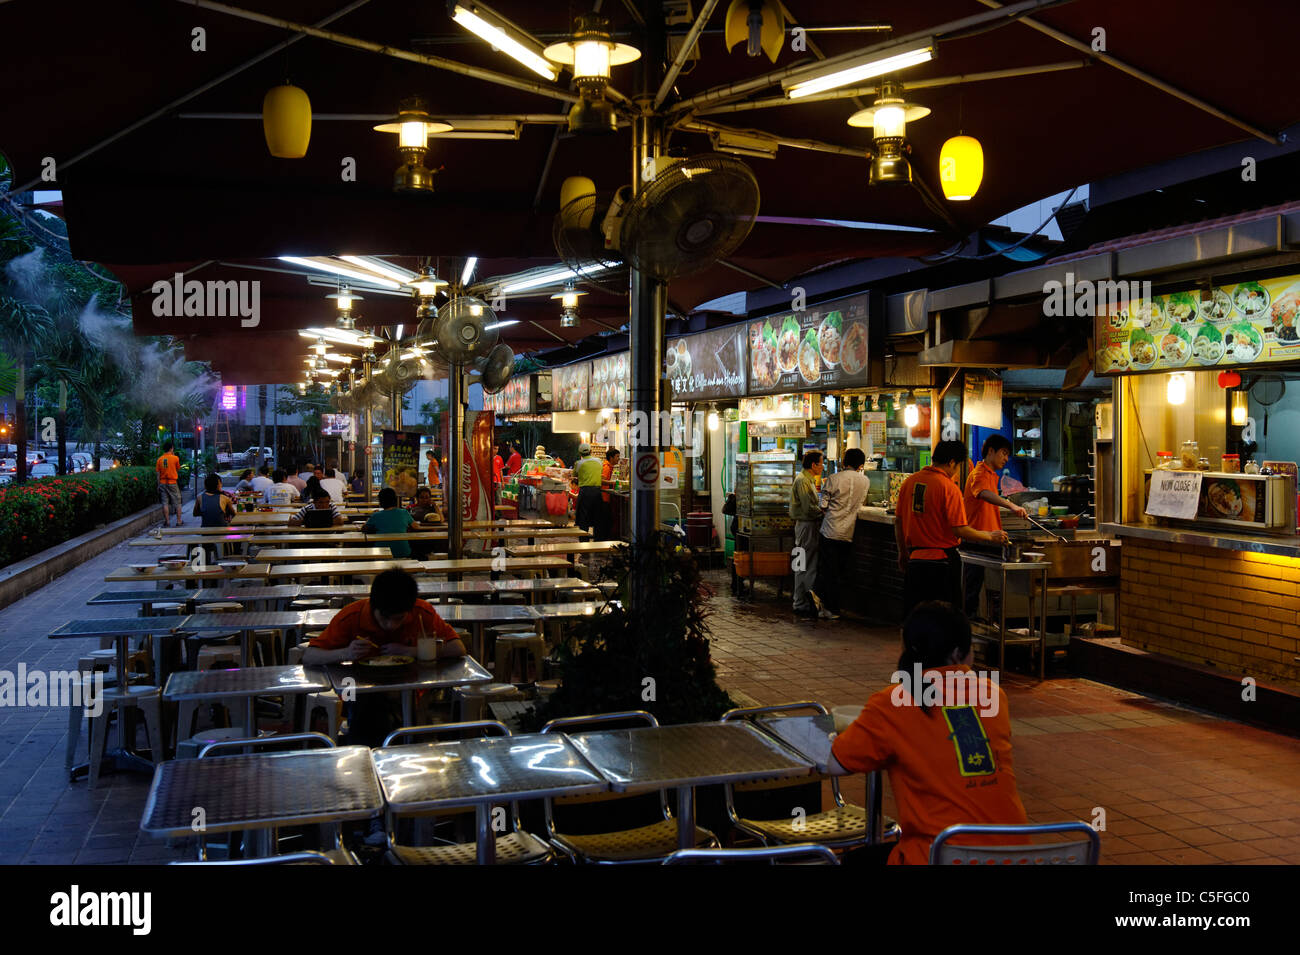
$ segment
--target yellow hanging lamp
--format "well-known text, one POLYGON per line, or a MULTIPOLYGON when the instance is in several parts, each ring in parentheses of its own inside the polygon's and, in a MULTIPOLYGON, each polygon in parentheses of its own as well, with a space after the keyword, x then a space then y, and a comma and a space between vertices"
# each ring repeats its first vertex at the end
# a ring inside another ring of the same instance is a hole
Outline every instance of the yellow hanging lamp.
POLYGON ((307 153, 311 130, 311 104, 305 91, 293 85, 286 84, 270 88, 264 98, 262 114, 264 133, 269 152, 274 158, 302 159, 307 153))
POLYGON ((984 165, 982 146, 973 136, 959 135, 947 140, 942 146, 940 160, 940 181, 945 197, 952 201, 969 201, 978 190, 982 181, 984 165))

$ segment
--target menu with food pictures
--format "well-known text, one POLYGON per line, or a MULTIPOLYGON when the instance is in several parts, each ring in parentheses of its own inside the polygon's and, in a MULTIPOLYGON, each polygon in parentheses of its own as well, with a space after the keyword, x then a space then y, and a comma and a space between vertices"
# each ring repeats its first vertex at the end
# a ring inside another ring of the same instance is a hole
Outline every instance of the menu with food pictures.
POLYGON ((591 361, 555 368, 552 372, 552 411, 577 411, 586 410, 588 406, 591 361))
POLYGON ((703 400, 742 396, 745 392, 745 342, 743 326, 731 326, 668 341, 665 356, 665 377, 669 382, 674 400, 703 400))
POLYGON ((748 394, 776 393, 810 388, 829 389, 866 385, 868 373, 868 298, 862 295, 806 310, 748 323, 748 394))
POLYGON ((590 377, 587 407, 593 409, 627 407, 630 382, 630 356, 626 352, 592 360, 590 364, 590 377))
POLYGON ((383 486, 394 488, 400 500, 404 500, 414 495, 421 482, 419 450, 420 433, 384 430, 382 434, 382 452, 383 486))
POLYGON ((1110 374, 1294 361, 1300 358, 1300 275, 1238 283, 1207 290, 1194 290, 1132 300, 1101 310, 1096 319, 1096 374, 1110 374))
POLYGON ((522 375, 511 379, 501 391, 494 394, 484 394, 484 409, 498 414, 511 414, 530 413, 535 411, 535 398, 534 379, 532 375, 522 375))

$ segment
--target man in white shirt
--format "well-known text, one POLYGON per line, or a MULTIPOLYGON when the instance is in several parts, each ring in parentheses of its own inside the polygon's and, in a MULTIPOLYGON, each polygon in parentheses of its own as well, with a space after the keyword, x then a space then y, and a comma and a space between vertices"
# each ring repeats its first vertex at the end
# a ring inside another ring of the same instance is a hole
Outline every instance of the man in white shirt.
POLYGON ((299 500, 300 492, 287 482, 284 470, 277 469, 272 473, 272 478, 275 483, 264 492, 262 498, 263 504, 291 504, 299 500))
POLYGON ((865 504, 870 485, 869 480, 862 470, 865 463, 865 453, 859 449, 849 449, 844 456, 842 469, 823 482, 823 492, 828 500, 821 530, 822 537, 821 546, 822 555, 817 592, 822 599, 823 607, 833 618, 840 614, 842 604, 844 583, 852 564, 852 544, 860 508, 865 504))
POLYGON ((329 491, 333 503, 340 506, 345 502, 346 484, 338 478, 335 470, 331 468, 325 471, 325 477, 321 479, 320 483, 323 488, 329 491))
POLYGON ((273 486, 275 482, 270 478, 270 466, 263 464, 259 470, 259 472, 250 482, 251 489, 259 495, 264 495, 267 490, 273 486))

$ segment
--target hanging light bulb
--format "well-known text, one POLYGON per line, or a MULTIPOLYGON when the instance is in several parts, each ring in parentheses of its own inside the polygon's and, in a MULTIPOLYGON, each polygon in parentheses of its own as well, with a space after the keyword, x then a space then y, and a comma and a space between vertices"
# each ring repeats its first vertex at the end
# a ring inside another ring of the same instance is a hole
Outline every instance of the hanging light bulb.
POLYGON ((433 172, 424 166, 424 160, 428 150, 428 135, 453 130, 449 124, 431 121, 423 100, 417 96, 402 101, 397 116, 390 122, 373 127, 375 131, 398 134, 399 140, 399 150, 403 163, 394 174, 394 190, 401 192, 433 192, 432 178, 433 172))
POLYGON ((919 409, 915 401, 914 396, 909 393, 908 397, 908 401, 904 408, 903 413, 904 424, 909 428, 915 428, 919 422, 919 409))
POLYGON ((1231 401, 1231 421, 1234 426, 1243 426, 1247 423, 1248 413, 1247 396, 1244 391, 1233 391, 1231 401))
POLYGON ((1182 373, 1175 373, 1170 376, 1167 385, 1167 400, 1169 404, 1176 405, 1181 405, 1185 403, 1187 394, 1187 384, 1185 375, 1182 373))
POLYGON ((912 170, 906 155, 911 150, 906 138, 906 125, 930 114, 929 108, 904 101, 902 84, 894 80, 881 81, 878 97, 871 107, 853 114, 847 122, 851 127, 873 127, 872 142, 875 152, 870 169, 869 181, 872 185, 891 182, 912 183, 912 170))
POLYGON ((312 347, 313 352, 318 356, 324 356, 327 352, 328 349, 323 337, 318 337, 316 342, 312 347))
POLYGON ((574 82, 583 98, 570 111, 568 121, 570 132, 584 134, 614 133, 617 129, 617 115, 612 104, 604 97, 610 78, 611 67, 632 62, 640 57, 640 51, 630 45, 615 43, 612 38, 610 22, 607 18, 593 14, 583 14, 575 19, 574 33, 570 40, 547 46, 543 52, 548 60, 573 67, 574 82))
POLYGON ((352 309, 355 302, 362 300, 362 296, 350 290, 348 286, 342 284, 338 291, 325 297, 335 301, 338 312, 336 319, 337 327, 348 330, 355 329, 355 318, 352 309))
POLYGON ((982 146, 974 137, 959 135, 948 139, 943 145, 940 157, 940 181, 945 197, 951 201, 969 201, 978 190, 982 180, 984 164, 982 146))
POLYGON ((264 97, 262 113, 264 134, 269 152, 273 157, 295 159, 305 157, 310 139, 312 117, 310 100, 302 89, 287 83, 269 89, 264 97))
POLYGON ((566 284, 564 291, 551 296, 552 300, 560 300, 562 309, 561 316, 561 327, 575 327, 579 324, 578 311, 578 297, 587 293, 584 291, 576 290, 572 282, 566 284))
POLYGON ((719 424, 719 416, 715 405, 711 405, 706 421, 707 429, 712 432, 718 430, 719 424))

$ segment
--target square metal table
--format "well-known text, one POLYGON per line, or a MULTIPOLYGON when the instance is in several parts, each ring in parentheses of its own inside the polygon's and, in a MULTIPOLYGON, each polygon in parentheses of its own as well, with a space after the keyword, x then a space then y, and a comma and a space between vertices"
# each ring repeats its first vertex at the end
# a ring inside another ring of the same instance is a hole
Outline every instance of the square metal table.
POLYGON ((250 650, 252 631, 262 629, 275 629, 294 630, 326 627, 338 611, 331 609, 322 610, 221 613, 197 613, 190 616, 182 629, 198 633, 206 632, 239 631, 241 646, 241 667, 248 667, 250 663, 250 650))
POLYGON ((274 611, 283 609, 280 605, 286 604, 300 597, 301 586, 296 584, 285 584, 266 586, 254 586, 223 590, 212 588, 199 591, 193 601, 197 605, 220 603, 263 604, 276 604, 276 607, 253 607, 254 610, 274 611))
POLYGON ((288 665, 221 670, 183 671, 172 673, 163 692, 164 699, 176 702, 244 698, 244 727, 247 737, 256 737, 255 698, 261 696, 282 696, 301 695, 330 690, 330 680, 320 669, 306 669, 300 665, 288 665))
POLYGON ((333 562, 350 561, 376 561, 391 558, 392 554, 389 547, 346 545, 348 546, 330 546, 315 548, 298 548, 264 549, 250 559, 256 563, 299 563, 317 560, 333 562))
POLYGON ((811 762, 750 725, 737 722, 629 728, 568 735, 581 754, 609 780, 613 791, 631 794, 670 788, 677 789, 678 848, 694 848, 695 826, 694 786, 742 782, 771 777, 797 777, 811 775, 814 768, 811 762))
POLYGON ((160 837, 185 838, 195 835, 196 809, 203 809, 204 834, 257 829, 264 834, 259 849, 269 853, 269 829, 279 826, 324 824, 372 818, 382 811, 383 801, 368 747, 351 746, 282 753, 258 754, 169 761, 157 767, 142 816, 141 830, 160 837))
POLYGON ((562 734, 532 734, 506 737, 488 737, 440 743, 412 744, 374 749, 372 757, 389 810, 405 814, 431 814, 468 805, 475 807, 477 856, 479 864, 495 863, 495 837, 490 824, 492 803, 607 791, 610 783, 590 765, 562 734))
POLYGON ((300 578, 356 576, 372 577, 391 569, 402 569, 412 573, 418 573, 423 569, 421 562, 408 559, 390 559, 384 560, 349 562, 345 561, 272 565, 264 564, 255 565, 264 570, 266 576, 274 578, 300 578))
POLYGON ((174 590, 143 589, 139 590, 111 590, 98 593, 86 602, 88 606, 111 605, 140 605, 145 616, 151 615, 153 603, 174 602, 184 604, 194 601, 202 591, 196 590, 174 590))
POLYGON ((489 624, 503 624, 518 623, 533 626, 537 620, 535 609, 527 605, 507 604, 450 604, 438 606, 437 611, 441 618, 452 625, 468 624, 471 631, 471 654, 477 658, 482 658, 485 650, 484 627, 489 624))
MULTIPOLYGON (((416 662, 399 674, 387 676, 377 676, 367 673, 365 668, 342 663, 329 664, 324 669, 334 690, 347 700, 354 694, 381 692, 400 692, 404 726, 414 725, 414 691, 429 689, 447 689, 463 685, 492 682, 491 674, 471 656, 428 662, 416 662)), ((411 647, 411 656, 417 648, 411 647)))
MULTIPOLYGON (((48 636, 53 639, 113 637, 115 645, 115 665, 120 688, 104 690, 103 702, 117 707, 117 745, 103 755, 113 760, 114 769, 153 769, 153 762, 144 759, 130 749, 126 737, 125 701, 121 688, 129 686, 127 638, 134 635, 149 635, 156 638, 170 635, 182 628, 190 616, 174 614, 142 617, 112 618, 68 621, 51 631, 48 636)), ((89 771, 89 763, 73 767, 71 774, 72 780, 89 771)), ((151 741, 151 746, 162 747, 162 741, 151 741)))

